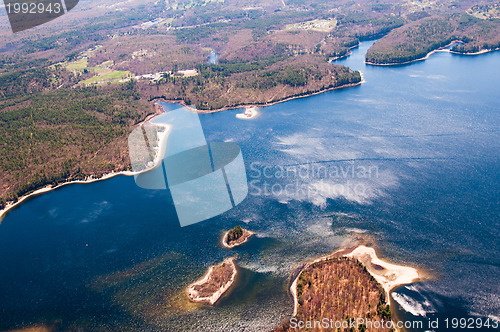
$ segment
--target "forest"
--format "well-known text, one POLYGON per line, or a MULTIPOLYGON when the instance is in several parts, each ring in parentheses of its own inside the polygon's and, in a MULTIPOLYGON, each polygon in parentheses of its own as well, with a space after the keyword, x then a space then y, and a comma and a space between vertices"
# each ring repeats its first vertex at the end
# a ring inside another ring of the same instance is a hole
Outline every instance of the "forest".
MULTIPOLYGON (((299 274, 296 287, 298 306, 295 318, 300 321, 309 321, 320 320, 325 317, 335 322, 347 322, 361 318, 373 321, 391 320, 392 316, 390 308, 386 303, 386 295, 381 285, 373 278, 362 264, 357 260, 345 257, 337 257, 314 263, 299 274)), ((282 327, 275 330, 276 332, 293 331, 289 322, 285 322, 282 327)), ((389 331, 389 328, 371 328, 370 331, 389 331)), ((328 329, 315 328, 310 331, 328 331, 328 329)), ((356 330, 366 331, 367 327, 362 325, 356 330)), ((352 331, 350 327, 337 329, 341 331, 352 331)))
POLYGON ((443 17, 439 16, 427 17, 392 31, 374 44, 367 53, 366 58, 367 62, 375 64, 402 63, 423 58, 430 52, 448 45, 454 42, 459 42, 451 48, 453 52, 462 54, 473 53, 483 50, 494 50, 500 48, 500 19, 484 20, 465 14, 456 14, 443 17))
MULTIPOLYGON (((22 94, 3 103, 0 115, 0 169, 2 176, 0 180, 1 193, 0 200, 0 209, 9 201, 15 201, 21 196, 48 185, 54 186, 69 180, 83 180, 90 176, 99 177, 108 172, 129 169, 128 155, 126 145, 126 137, 133 127, 154 111, 150 104, 139 97, 134 84, 126 84, 121 86, 109 88, 90 87, 86 88, 49 90, 33 94, 28 99, 22 94)), ((48 85, 45 74, 37 77, 35 73, 31 73, 34 82, 40 83, 40 89, 48 85)), ((5 91, 10 84, 10 80, 2 80, 1 91, 5 91)))

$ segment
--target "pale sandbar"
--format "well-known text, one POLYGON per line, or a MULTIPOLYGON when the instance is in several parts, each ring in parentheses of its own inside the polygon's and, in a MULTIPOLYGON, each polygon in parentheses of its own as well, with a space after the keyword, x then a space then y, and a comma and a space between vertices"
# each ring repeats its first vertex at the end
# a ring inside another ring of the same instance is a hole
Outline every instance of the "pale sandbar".
POLYGON ((393 264, 381 260, 377 257, 375 249, 361 245, 350 249, 341 249, 333 253, 315 260, 306 264, 299 272, 291 285, 290 290, 294 300, 294 307, 293 316, 297 315, 298 305, 299 307, 297 292, 297 283, 301 273, 313 264, 321 261, 325 261, 334 257, 348 257, 356 259, 364 265, 367 270, 384 289, 387 295, 386 298, 387 305, 390 300, 390 291, 396 287, 401 285, 410 284, 420 279, 421 275, 415 268, 393 264))
POLYGON ((251 108, 246 108, 244 112, 239 114, 235 114, 238 119, 247 120, 254 119, 259 116, 260 113, 256 107, 249 107, 251 108))
POLYGON ((235 257, 225 259, 222 263, 210 267, 204 277, 190 285, 187 289, 187 293, 190 301, 193 302, 214 305, 231 286, 234 282, 237 272, 236 264, 234 263, 235 257))

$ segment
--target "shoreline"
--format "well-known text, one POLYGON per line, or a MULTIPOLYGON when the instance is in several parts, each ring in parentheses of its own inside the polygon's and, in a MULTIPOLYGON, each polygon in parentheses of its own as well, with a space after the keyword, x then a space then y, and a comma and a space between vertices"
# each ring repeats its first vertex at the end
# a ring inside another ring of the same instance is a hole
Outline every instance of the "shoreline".
POLYGON ((231 230, 226 231, 222 239, 222 244, 224 248, 231 249, 235 247, 239 246, 247 242, 256 232, 248 231, 250 230, 243 229, 243 233, 244 239, 242 242, 240 242, 233 244, 228 244, 226 238, 227 240, 228 235, 231 230))
POLYGON ((394 289, 402 285, 414 283, 422 278, 422 273, 413 267, 394 264, 383 260, 378 257, 376 252, 373 247, 359 246, 349 254, 343 255, 355 259, 356 259, 362 263, 367 269, 367 270, 384 289, 386 293, 386 302, 390 303, 390 292, 394 289))
POLYGON ((248 107, 250 108, 245 108, 245 112, 236 114, 236 118, 240 119, 241 120, 251 120, 257 118, 260 114, 257 107, 248 107))
POLYGON ((390 291, 399 286, 416 282, 422 278, 422 273, 413 267, 398 265, 381 260, 373 247, 368 247, 363 245, 359 245, 355 247, 340 249, 330 254, 318 258, 303 265, 295 277, 290 287, 290 291, 292 295, 294 303, 294 307, 292 317, 297 315, 299 304, 296 290, 298 280, 303 271, 318 262, 325 261, 332 258, 339 257, 347 257, 355 259, 362 263, 367 270, 383 288, 386 293, 386 304, 390 304, 390 291))
MULTIPOLYGON (((280 103, 296 99, 309 97, 330 91, 346 88, 358 86, 365 83, 362 72, 360 70, 361 81, 356 83, 351 83, 301 95, 293 95, 276 101, 257 104, 240 104, 231 106, 227 106, 219 109, 211 110, 198 110, 188 105, 182 100, 168 100, 164 98, 155 98, 151 100, 155 105, 156 112, 147 116, 144 120, 136 125, 139 126, 152 119, 163 112, 161 105, 157 106, 157 101, 161 101, 171 103, 177 103, 189 110, 201 114, 207 114, 243 108, 255 108, 271 106, 280 103)), ((92 183, 98 181, 105 180, 119 175, 132 176, 139 174, 141 172, 125 171, 117 172, 113 171, 105 174, 102 177, 94 179, 91 176, 90 179, 70 181, 59 184, 54 187, 47 186, 36 190, 26 195, 20 197, 17 202, 10 201, 6 202, 6 206, 0 210, 0 224, 7 214, 11 210, 27 199, 59 188, 71 184, 77 184, 92 183)))
POLYGON ((433 50, 429 52, 423 57, 416 59, 403 62, 381 63, 375 63, 365 60, 365 64, 373 66, 394 66, 410 64, 416 62, 426 60, 433 54, 437 52, 446 52, 458 55, 470 55, 470 56, 483 54, 500 50, 500 48, 494 49, 484 49, 474 53, 464 53, 456 52, 446 49, 448 47, 456 43, 462 41, 456 40, 448 44, 437 49, 433 50))
MULTIPOLYGON (((361 76, 361 81, 354 83, 350 83, 313 92, 307 93, 303 95, 294 95, 270 102, 251 104, 240 104, 228 106, 213 110, 198 110, 188 105, 182 99, 170 100, 160 97, 149 100, 155 104, 155 113, 149 115, 141 122, 136 126, 139 126, 155 117, 163 112, 162 107, 155 102, 160 101, 171 103, 177 103, 191 111, 201 114, 209 114, 229 110, 265 107, 296 99, 309 97, 333 90, 341 89, 358 86, 366 82, 361 71, 359 71, 361 76)), ((10 210, 17 206, 22 202, 29 198, 54 190, 66 185, 73 184, 77 184, 92 183, 98 181, 105 180, 119 175, 132 176, 140 173, 129 171, 121 171, 117 172, 113 171, 105 174, 99 178, 92 178, 92 176, 85 180, 79 180, 64 182, 53 187, 47 186, 36 190, 26 195, 19 197, 18 202, 8 201, 3 209, 0 210, 0 224, 10 210)), ((500 48, 492 49, 485 49, 472 53, 460 53, 445 49, 457 42, 462 41, 456 40, 449 44, 435 50, 430 51, 427 55, 421 58, 399 63, 375 63, 364 60, 364 64, 378 66, 393 66, 404 65, 419 61, 427 60, 433 54, 440 51, 454 54, 471 56, 483 54, 500 50, 500 48)), ((351 49, 359 47, 360 43, 350 48, 351 49)), ((339 58, 347 57, 351 54, 347 54, 339 58)), ((334 61, 339 59, 329 59, 329 62, 334 61)))
POLYGON ((357 44, 348 48, 348 52, 344 55, 341 56, 331 57, 328 59, 328 62, 333 63, 331 62, 335 61, 349 57, 352 53, 352 50, 359 47, 362 43, 360 40, 357 44))
POLYGON ((471 56, 479 55, 496 51, 500 50, 500 48, 495 48, 497 49, 484 49, 477 52, 467 53, 462 53, 450 50, 448 50, 448 52, 454 54, 458 55, 471 56))
POLYGON ((61 183, 53 187, 50 185, 45 186, 19 198, 17 202, 8 202, 4 209, 0 210, 0 224, 9 211, 19 205, 24 201, 32 197, 40 195, 60 188, 67 185, 74 184, 80 184, 91 183, 106 180, 120 175, 131 176, 139 174, 131 171, 122 171, 118 172, 113 172, 104 174, 101 178, 94 178, 91 176, 85 180, 77 180, 61 183))
POLYGON ((236 258, 235 257, 231 257, 226 259, 222 262, 216 265, 210 266, 206 274, 200 279, 189 285, 186 290, 188 296, 190 301, 196 303, 207 303, 213 306, 222 296, 234 283, 237 274, 237 270, 235 262, 236 258), (215 267, 220 266, 225 263, 231 264, 232 270, 232 274, 230 280, 223 285, 215 292, 211 296, 205 297, 200 297, 194 287, 206 283, 210 278, 215 267))
POLYGON ((211 110, 199 110, 191 106, 186 104, 184 100, 171 100, 160 97, 151 99, 151 101, 161 101, 169 103, 177 103, 185 107, 191 111, 195 112, 199 114, 208 114, 231 110, 251 108, 255 108, 272 106, 281 103, 297 99, 304 98, 320 94, 325 92, 358 86, 364 83, 363 75, 361 71, 359 71, 361 75, 361 81, 354 83, 350 83, 335 87, 327 88, 312 92, 309 92, 302 95, 293 95, 277 100, 268 102, 260 103, 247 103, 226 106, 217 109, 211 110))
MULTIPOLYGON (((91 175, 84 180, 76 180, 60 183, 54 186, 50 185, 45 186, 30 193, 22 196, 15 202, 9 201, 6 205, 0 212, 0 225, 8 213, 23 202, 33 197, 58 189, 67 185, 76 184, 87 184, 106 180, 120 175, 129 176, 134 176, 148 170, 137 172, 128 170, 126 171, 112 172, 103 174, 100 178, 95 178, 91 175)), ((159 138, 158 143, 158 151, 155 157, 154 165, 152 168, 156 167, 159 158, 162 151, 162 146, 165 142, 165 140, 170 130, 166 126, 165 130, 159 138)), ((157 108, 155 103, 156 112, 147 116, 144 120, 136 126, 140 126, 157 116, 163 113, 162 109, 157 108)))
POLYGON ((348 51, 345 55, 333 57, 331 58, 329 58, 328 62, 331 62, 329 63, 339 60, 344 59, 351 55, 353 53, 350 51, 348 51))

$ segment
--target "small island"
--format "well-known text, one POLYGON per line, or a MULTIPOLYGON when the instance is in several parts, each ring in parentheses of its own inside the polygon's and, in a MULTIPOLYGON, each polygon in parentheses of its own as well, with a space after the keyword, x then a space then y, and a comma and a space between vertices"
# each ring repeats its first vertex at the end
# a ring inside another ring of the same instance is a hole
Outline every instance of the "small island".
POLYGON ((396 265, 381 261, 377 256, 373 248, 359 246, 351 249, 343 249, 307 264, 299 271, 290 288, 294 301, 294 312, 292 317, 280 327, 273 331, 292 331, 298 327, 316 331, 333 330, 348 331, 355 323, 355 329, 361 331, 390 331, 397 328, 392 320, 388 294, 395 286, 411 283, 419 278, 419 273, 413 268, 396 265), (324 317, 328 318, 329 329, 324 329, 324 317))
POLYGON ((190 301, 197 303, 203 303, 211 305, 214 305, 231 286, 234 282, 237 272, 234 256, 225 260, 221 263, 214 266, 211 266, 205 276, 201 279, 190 285, 187 289, 187 293, 190 301))
POLYGON ((229 248, 233 248, 237 246, 239 246, 248 241, 248 240, 251 236, 255 234, 254 232, 244 229, 240 226, 235 226, 234 228, 226 232, 223 238, 222 243, 224 247, 229 248))

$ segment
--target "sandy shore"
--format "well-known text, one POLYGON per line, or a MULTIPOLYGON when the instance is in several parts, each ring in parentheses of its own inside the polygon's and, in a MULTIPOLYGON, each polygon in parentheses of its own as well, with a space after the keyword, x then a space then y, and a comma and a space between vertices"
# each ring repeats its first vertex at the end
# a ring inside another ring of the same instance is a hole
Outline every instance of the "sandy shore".
POLYGON ((360 71, 359 71, 361 78, 360 84, 366 83, 366 81, 365 81, 363 73, 360 71))
POLYGON ((16 203, 11 202, 7 203, 5 208, 2 210, 0 210, 0 222, 11 209, 19 205, 24 201, 30 198, 62 187, 67 185, 81 183, 79 184, 86 183, 90 183, 104 180, 120 175, 132 176, 138 174, 130 171, 123 171, 121 172, 113 172, 105 174, 99 178, 94 178, 90 177, 85 180, 68 181, 57 185, 53 187, 49 185, 43 188, 37 190, 27 195, 20 197, 16 203))
POLYGON ((409 64, 414 62, 421 61, 428 59, 431 55, 437 52, 448 52, 453 54, 464 55, 477 55, 495 51, 500 49, 484 50, 482 50, 478 52, 472 53, 464 53, 454 52, 446 48, 456 43, 462 41, 454 41, 444 46, 435 50, 430 51, 427 55, 421 58, 416 59, 408 61, 397 63, 375 63, 368 61, 365 60, 365 64, 376 66, 393 66, 409 64))
POLYGON ((246 108, 244 112, 239 114, 236 114, 236 118, 244 120, 250 120, 255 118, 259 116, 260 112, 259 114, 258 108, 254 107, 249 107, 251 108, 246 108))
POLYGON ((374 248, 364 246, 360 246, 344 256, 354 258, 361 262, 366 267, 368 271, 383 287, 387 295, 386 298, 388 304, 389 302, 389 295, 391 290, 398 286, 412 283, 420 279, 421 275, 415 268, 388 263, 378 258, 374 248))
POLYGON ((237 272, 236 266, 234 262, 236 258, 235 257, 231 257, 226 259, 221 263, 217 265, 210 267, 207 272, 203 278, 188 286, 187 291, 188 296, 190 301, 198 303, 207 303, 213 306, 220 298, 232 285, 234 283, 237 272), (194 287, 198 285, 202 285, 208 282, 212 276, 213 271, 214 267, 224 264, 230 264, 233 272, 229 281, 221 286, 219 289, 210 296, 203 297, 202 298, 194 288, 194 287))
POLYGON ((229 245, 227 242, 227 238, 230 230, 226 231, 222 239, 222 243, 223 247, 230 249, 241 245, 245 243, 249 240, 249 238, 255 234, 256 233, 245 229, 243 229, 243 234, 244 240, 240 242, 233 244, 229 245))
POLYGON ((44 326, 40 325, 41 326, 35 326, 17 329, 5 331, 8 332, 51 332, 56 330, 55 327, 44 326))
MULTIPOLYGON (((348 51, 345 55, 334 57, 329 58, 328 60, 330 63, 338 60, 346 58, 352 54, 352 51, 348 51)), ((356 47, 360 46, 359 45, 355 46, 356 47)))
POLYGON ((354 248, 345 249, 341 249, 333 253, 319 258, 306 264, 299 272, 290 287, 290 291, 294 300, 294 306, 293 317, 297 314, 299 304, 296 290, 299 277, 302 272, 313 264, 336 257, 349 257, 359 260, 365 266, 367 270, 382 286, 387 294, 386 299, 388 305, 391 297, 389 295, 391 290, 398 286, 412 283, 421 278, 421 274, 415 269, 411 267, 397 265, 386 262, 379 259, 374 248, 368 247, 362 245, 354 248))
POLYGON ((376 66, 395 66, 408 64, 416 62, 421 61, 428 59, 431 55, 439 51, 446 51, 442 49, 437 49, 430 52, 425 56, 424 57, 408 61, 396 63, 375 63, 368 61, 365 60, 365 64, 376 66))
POLYGON ((477 52, 467 53, 453 52, 455 51, 448 50, 449 53, 460 55, 472 56, 477 55, 483 54, 500 50, 500 48, 495 48, 497 49, 484 49, 477 52))

